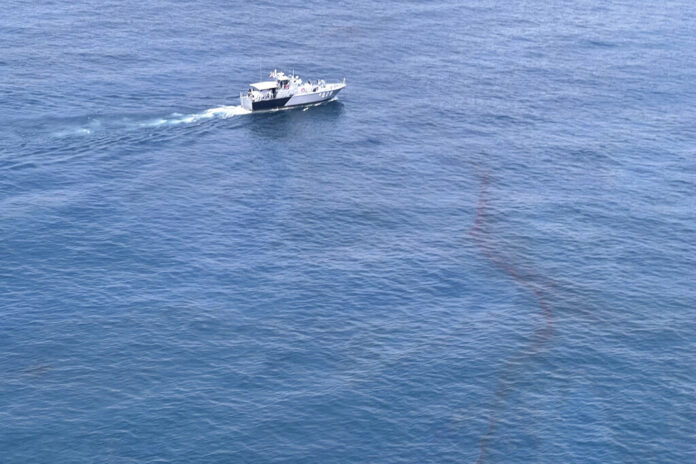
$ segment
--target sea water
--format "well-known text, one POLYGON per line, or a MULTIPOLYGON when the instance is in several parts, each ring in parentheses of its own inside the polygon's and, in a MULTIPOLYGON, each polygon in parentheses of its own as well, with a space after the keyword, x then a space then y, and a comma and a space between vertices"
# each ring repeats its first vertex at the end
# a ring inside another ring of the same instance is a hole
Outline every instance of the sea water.
POLYGON ((174 1, 35 2, 7 0, 0 18, 0 456, 2 464, 51 463, 684 463, 696 461, 696 10, 691 1, 462 2, 174 1), (307 109, 250 114, 239 107, 238 95, 275 68, 310 79, 347 80, 338 100, 307 109))

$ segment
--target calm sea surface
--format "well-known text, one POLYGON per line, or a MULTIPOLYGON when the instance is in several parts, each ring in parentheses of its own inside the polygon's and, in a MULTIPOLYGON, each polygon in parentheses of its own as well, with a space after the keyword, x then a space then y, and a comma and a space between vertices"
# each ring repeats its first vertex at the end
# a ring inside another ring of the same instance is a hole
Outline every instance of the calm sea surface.
POLYGON ((696 463, 696 5, 691 1, 354 1, 55 1, 6 0, 0 16, 0 460, 1 464, 124 463, 696 463), (238 93, 276 67, 308 78, 347 79, 348 86, 334 102, 307 109, 247 115, 239 109, 238 93))

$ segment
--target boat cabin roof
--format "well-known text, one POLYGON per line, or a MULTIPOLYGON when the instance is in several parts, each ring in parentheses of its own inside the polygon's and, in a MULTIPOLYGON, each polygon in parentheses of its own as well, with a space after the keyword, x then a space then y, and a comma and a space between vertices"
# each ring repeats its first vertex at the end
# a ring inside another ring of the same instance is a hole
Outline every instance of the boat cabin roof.
POLYGON ((264 82, 259 82, 250 84, 251 87, 259 91, 272 89, 277 87, 277 82, 275 81, 262 81, 264 82))

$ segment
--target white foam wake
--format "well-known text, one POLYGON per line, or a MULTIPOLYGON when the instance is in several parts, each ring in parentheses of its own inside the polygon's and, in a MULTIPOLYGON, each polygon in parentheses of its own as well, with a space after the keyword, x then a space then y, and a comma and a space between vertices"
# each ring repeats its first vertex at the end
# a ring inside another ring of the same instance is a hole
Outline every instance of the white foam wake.
POLYGON ((201 112, 187 115, 179 113, 173 113, 166 117, 145 120, 141 118, 140 120, 131 117, 119 118, 108 118, 104 119, 90 118, 89 123, 71 127, 67 127, 52 133, 54 137, 86 136, 107 130, 136 130, 140 128, 152 128, 164 126, 170 126, 194 123, 199 121, 217 118, 224 119, 251 113, 251 111, 247 110, 241 106, 238 105, 234 106, 222 106, 208 109, 201 112))
POLYGON ((223 106, 209 109, 202 112, 187 115, 183 115, 179 113, 173 113, 170 117, 157 119, 141 123, 140 127, 156 127, 166 125, 173 125, 194 123, 203 120, 215 118, 219 118, 224 119, 251 113, 252 112, 238 105, 233 106, 223 106))

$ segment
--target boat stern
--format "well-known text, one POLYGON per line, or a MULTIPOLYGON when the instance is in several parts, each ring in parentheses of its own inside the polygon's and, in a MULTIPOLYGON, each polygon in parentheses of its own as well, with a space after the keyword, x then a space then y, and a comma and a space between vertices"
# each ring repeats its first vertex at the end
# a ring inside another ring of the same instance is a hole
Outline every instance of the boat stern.
POLYGON ((242 107, 250 111, 253 111, 253 104, 252 100, 250 96, 244 93, 240 93, 240 103, 242 107))

